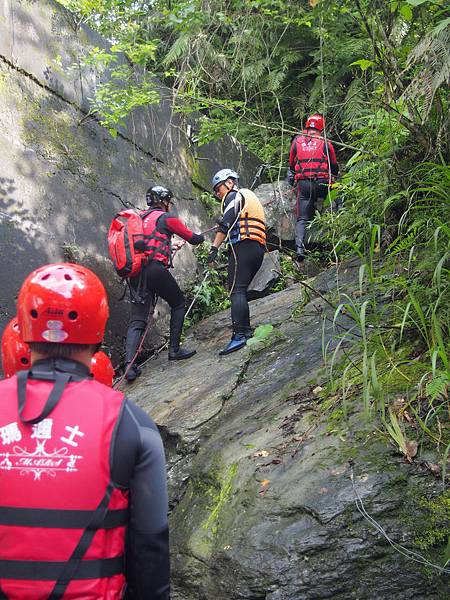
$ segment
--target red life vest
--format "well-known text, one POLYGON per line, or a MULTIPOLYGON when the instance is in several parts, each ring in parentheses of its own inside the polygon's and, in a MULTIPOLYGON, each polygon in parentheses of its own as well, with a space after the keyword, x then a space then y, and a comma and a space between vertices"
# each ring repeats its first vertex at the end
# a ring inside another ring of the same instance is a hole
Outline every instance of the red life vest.
MULTIPOLYGON (((67 384, 60 401, 48 416, 35 425, 23 423, 18 415, 17 379, 16 375, 0 383, 0 589, 8 600, 47 600, 62 572, 90 524, 93 538, 87 537, 87 547, 62 596, 63 600, 117 600, 123 596, 125 581, 123 569, 125 530, 128 512, 128 492, 112 487, 110 465, 115 434, 123 403, 123 395, 93 380, 84 380, 67 384)), ((29 419, 40 413, 54 384, 52 381, 28 380, 27 397, 23 417, 29 419)))
POLYGON ((295 139, 296 147, 295 180, 304 179, 329 179, 329 168, 328 159, 323 138, 319 137, 309 137, 300 135, 295 139))
POLYGON ((149 212, 143 219, 143 223, 144 239, 146 247, 145 254, 149 260, 156 260, 162 262, 165 266, 169 266, 171 255, 170 236, 164 233, 161 233, 157 231, 156 227, 158 219, 164 214, 166 214, 164 210, 154 209, 149 212))

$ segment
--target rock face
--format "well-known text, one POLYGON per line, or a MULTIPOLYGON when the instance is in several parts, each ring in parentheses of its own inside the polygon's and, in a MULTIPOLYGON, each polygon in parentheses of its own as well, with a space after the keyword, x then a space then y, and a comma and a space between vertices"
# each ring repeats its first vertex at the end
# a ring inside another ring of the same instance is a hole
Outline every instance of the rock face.
MULTIPOLYGON (((306 295, 299 284, 251 303, 252 325, 272 323, 274 331, 257 345, 220 359, 216 353, 229 340, 229 311, 210 317, 195 327, 187 336, 189 346, 197 346, 198 353, 193 359, 177 364, 168 363, 166 355, 148 363, 140 379, 126 393, 153 417, 159 426, 166 446, 171 504, 171 533, 174 600, 248 600, 377 599, 444 598, 444 582, 393 550, 386 540, 362 517, 354 500, 357 492, 369 514, 378 521, 393 540, 410 548, 416 525, 424 517, 419 514, 418 501, 438 486, 372 437, 372 427, 364 424, 357 406, 351 406, 349 420, 333 427, 323 416, 324 406, 340 408, 336 396, 324 397, 323 389, 329 377, 329 366, 324 366, 321 335, 323 319, 323 342, 333 352, 333 311, 319 294, 339 304, 339 294, 351 292, 357 284, 359 264, 351 263, 321 274, 307 283, 319 293, 306 295)), ((348 328, 351 322, 343 315, 337 320, 337 328, 348 328)))
POLYGON ((279 277, 281 272, 280 257, 280 252, 276 250, 264 255, 263 263, 248 287, 249 296, 252 297, 252 295, 256 297, 262 295, 269 290, 271 286, 276 282, 279 277))
POLYGON ((280 240, 287 241, 291 241, 295 239, 295 198, 293 188, 284 181, 280 181, 277 183, 269 183, 260 185, 254 190, 264 207, 266 223, 270 233, 280 240))
MULTIPOLYGON (((108 70, 83 64, 81 60, 93 47, 103 48, 109 45, 95 33, 84 26, 78 27, 69 12, 52 0, 0 2, 0 248, 2 256, 0 267, 0 332, 15 312, 14 299, 25 276, 34 268, 47 262, 70 260, 82 262, 98 272, 108 289, 112 311, 107 338, 109 344, 121 346, 128 310, 128 304, 118 302, 122 289, 107 257, 106 233, 113 215, 124 207, 145 205, 145 189, 156 182, 170 186, 178 197, 177 207, 180 215, 193 230, 203 231, 212 225, 199 198, 202 191, 209 188, 210 178, 217 169, 229 165, 241 171, 250 181, 260 162, 230 137, 198 149, 188 138, 185 117, 172 112, 171 91, 158 83, 160 103, 134 111, 114 139, 89 112, 89 97, 93 96, 97 85, 108 80, 108 70)), ((175 273, 182 284, 194 275, 196 262, 190 246, 186 245, 176 258, 175 273)))

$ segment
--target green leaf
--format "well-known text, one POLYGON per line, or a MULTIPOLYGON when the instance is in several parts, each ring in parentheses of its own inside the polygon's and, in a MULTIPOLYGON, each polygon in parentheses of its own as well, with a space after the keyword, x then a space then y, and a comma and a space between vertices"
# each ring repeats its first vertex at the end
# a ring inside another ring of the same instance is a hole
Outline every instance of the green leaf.
POLYGON ((257 327, 256 328, 253 335, 254 338, 263 339, 264 339, 270 335, 274 328, 272 324, 264 324, 266 325, 261 325, 257 327))
POLYGON ((408 4, 414 6, 418 6, 425 3, 426 2, 430 1, 428 0, 406 0, 408 4))
POLYGON ((350 63, 349 67, 350 66, 359 66, 363 72, 367 70, 370 67, 375 65, 374 61, 373 61, 366 59, 361 59, 350 63))
POLYGON ((413 14, 411 6, 408 5, 410 4, 403 4, 400 9, 400 12, 404 19, 409 22, 412 20, 413 14))

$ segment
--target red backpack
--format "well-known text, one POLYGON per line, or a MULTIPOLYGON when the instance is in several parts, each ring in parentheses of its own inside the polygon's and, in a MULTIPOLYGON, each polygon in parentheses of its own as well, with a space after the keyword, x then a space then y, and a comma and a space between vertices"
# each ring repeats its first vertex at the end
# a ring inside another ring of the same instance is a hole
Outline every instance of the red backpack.
POLYGON ((145 248, 143 226, 143 219, 148 214, 148 210, 140 215, 131 209, 120 211, 112 221, 109 229, 107 238, 110 257, 119 276, 126 278, 133 277, 139 273, 147 258, 144 252, 145 248), (142 243, 135 244, 140 241, 142 243))

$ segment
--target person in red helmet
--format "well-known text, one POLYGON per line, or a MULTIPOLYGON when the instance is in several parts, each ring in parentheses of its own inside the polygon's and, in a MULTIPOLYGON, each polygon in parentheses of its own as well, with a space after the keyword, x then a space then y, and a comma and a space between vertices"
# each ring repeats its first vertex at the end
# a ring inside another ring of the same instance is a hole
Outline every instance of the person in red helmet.
POLYGON ((339 169, 334 149, 331 143, 326 140, 323 134, 325 127, 325 118, 319 114, 315 114, 308 117, 305 132, 294 137, 290 149, 288 175, 287 180, 292 186, 296 186, 296 217, 297 221, 295 234, 297 258, 301 262, 305 257, 305 237, 307 225, 313 218, 316 206, 316 200, 326 198, 334 177, 338 175, 339 169))
POLYGON ((100 351, 94 354, 91 361, 91 373, 94 379, 112 388, 114 376, 114 369, 110 359, 104 352, 100 351))
POLYGON ((21 339, 17 317, 14 317, 5 328, 2 336, 1 345, 1 357, 4 376, 7 378, 13 376, 18 370, 27 369, 31 366, 31 354, 29 346, 21 339))
POLYGON ((0 598, 19 600, 26 598, 119 600, 125 596, 134 600, 169 600, 169 558, 167 512, 168 508, 164 452, 158 429, 149 417, 118 392, 93 379, 90 372, 92 358, 102 340, 109 311, 105 289, 95 274, 80 265, 59 263, 38 268, 26 278, 18 296, 18 325, 22 339, 30 348, 32 366, 0 382, 0 598))
MULTIPOLYGON (((14 317, 9 323, 3 332, 1 344, 1 356, 3 372, 6 378, 12 377, 17 371, 29 368, 31 364, 31 352, 28 344, 21 340, 17 317, 14 317)), ((110 387, 113 385, 114 371, 111 361, 107 355, 100 350, 93 355, 91 363, 91 373, 94 379, 110 387)))

